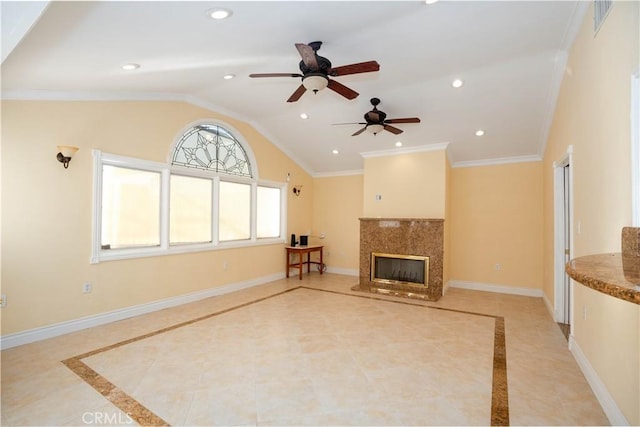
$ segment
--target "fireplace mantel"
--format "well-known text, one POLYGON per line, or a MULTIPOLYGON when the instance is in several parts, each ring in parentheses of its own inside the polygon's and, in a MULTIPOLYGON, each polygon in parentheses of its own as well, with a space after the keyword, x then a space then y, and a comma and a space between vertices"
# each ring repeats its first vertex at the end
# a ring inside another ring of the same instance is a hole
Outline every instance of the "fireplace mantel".
POLYGON ((444 220, 435 218, 360 218, 360 247, 359 284, 353 288, 354 290, 395 295, 435 301, 441 297, 443 289, 444 220), (376 252, 429 257, 429 273, 428 285, 418 289, 414 286, 404 286, 400 284, 383 284, 371 281, 371 252, 376 252))

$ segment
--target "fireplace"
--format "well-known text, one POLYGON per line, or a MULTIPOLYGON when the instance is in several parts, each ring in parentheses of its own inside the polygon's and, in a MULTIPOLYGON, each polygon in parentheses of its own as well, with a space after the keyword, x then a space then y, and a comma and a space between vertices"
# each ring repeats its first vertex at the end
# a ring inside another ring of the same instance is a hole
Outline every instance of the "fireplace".
POLYGON ((423 218, 360 218, 360 254, 359 283, 351 289, 359 291, 391 295, 424 300, 436 301, 443 295, 444 257, 444 220, 423 218), (401 268, 398 263, 402 261, 401 268))
POLYGON ((425 287, 428 286, 429 262, 429 257, 409 255, 391 254, 373 252, 371 255, 371 269, 370 280, 373 282, 387 284, 400 284, 425 287))

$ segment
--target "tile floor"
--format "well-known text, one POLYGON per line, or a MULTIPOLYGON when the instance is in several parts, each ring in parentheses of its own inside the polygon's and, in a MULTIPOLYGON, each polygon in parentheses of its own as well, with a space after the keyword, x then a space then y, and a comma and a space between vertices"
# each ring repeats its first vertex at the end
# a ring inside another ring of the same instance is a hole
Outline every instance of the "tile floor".
POLYGON ((350 291, 356 277, 313 274, 292 278, 3 351, 1 355, 2 380, 1 425, 403 425, 608 425, 607 419, 567 347, 567 341, 548 313, 542 299, 451 288, 439 302, 424 302, 350 291), (506 377, 498 362, 506 350, 506 377), (505 342, 500 343, 498 328, 503 321, 505 342))

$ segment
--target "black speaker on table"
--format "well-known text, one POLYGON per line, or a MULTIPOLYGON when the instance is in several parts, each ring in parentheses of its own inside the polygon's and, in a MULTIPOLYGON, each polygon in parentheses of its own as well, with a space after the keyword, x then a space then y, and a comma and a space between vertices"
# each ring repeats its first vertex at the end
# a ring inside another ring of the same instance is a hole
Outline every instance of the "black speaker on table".
POLYGON ((296 239, 295 234, 291 234, 291 238, 290 245, 292 247, 296 246, 296 239))

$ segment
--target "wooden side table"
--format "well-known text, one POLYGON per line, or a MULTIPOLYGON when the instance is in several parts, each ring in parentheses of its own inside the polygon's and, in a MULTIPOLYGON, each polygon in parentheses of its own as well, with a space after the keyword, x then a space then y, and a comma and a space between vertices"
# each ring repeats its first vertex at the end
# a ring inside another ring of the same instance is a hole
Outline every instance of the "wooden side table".
POLYGON ((308 246, 286 246, 285 248, 287 253, 286 258, 286 277, 289 277, 290 268, 298 268, 299 272, 299 279, 302 280, 303 269, 303 265, 307 264, 307 273, 310 273, 311 264, 319 265, 319 271, 321 275, 323 272, 323 245, 310 245, 308 246), (320 256, 319 262, 311 261, 311 252, 319 252, 320 256), (291 254, 297 254, 297 260, 294 255, 294 262, 291 261, 291 254), (306 253, 306 261, 303 259, 306 253))

